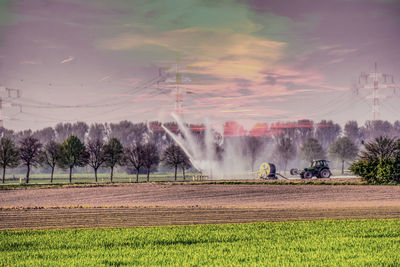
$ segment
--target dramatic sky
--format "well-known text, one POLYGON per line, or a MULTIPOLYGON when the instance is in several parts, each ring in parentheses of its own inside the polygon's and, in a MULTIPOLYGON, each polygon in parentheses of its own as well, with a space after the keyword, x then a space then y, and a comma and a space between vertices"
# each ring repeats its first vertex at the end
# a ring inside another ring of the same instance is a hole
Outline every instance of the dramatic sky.
MULTIPOLYGON (((62 122, 84 121, 89 122, 115 122, 126 119, 136 122, 150 120, 171 121, 170 113, 174 110, 177 64, 182 77, 184 118, 191 122, 201 122, 207 117, 216 124, 235 119, 248 127, 257 122, 291 121, 306 118, 316 120, 331 119, 341 123, 356 118, 360 123, 372 118, 371 98, 352 95, 351 86, 357 81, 361 72, 371 72, 376 61, 379 71, 393 75, 400 82, 400 0, 153 0, 0 0, 0 93, 3 99, 2 117, 5 127, 18 130, 28 128, 36 129, 62 122), (10 98, 4 87, 21 90, 20 98, 11 90, 10 98)), ((381 99, 380 119, 400 119, 399 96, 381 99)))

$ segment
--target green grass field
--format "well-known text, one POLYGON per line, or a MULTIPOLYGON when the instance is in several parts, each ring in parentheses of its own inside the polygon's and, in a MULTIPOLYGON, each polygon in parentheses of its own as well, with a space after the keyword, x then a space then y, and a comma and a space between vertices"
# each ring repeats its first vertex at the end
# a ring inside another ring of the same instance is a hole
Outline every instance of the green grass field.
POLYGON ((398 266, 400 262, 400 220, 346 220, 342 221, 327 220, 317 221, 212 225, 155 227, 147 227, 123 229, 61 230, 35 231, 0 231, 0 266, 126 266, 136 265, 147 266, 216 266, 330 266, 337 265, 364 266, 398 266))
MULTIPOLYGON (((94 174, 90 173, 74 173, 72 176, 72 183, 94 183, 95 181, 94 174)), ((31 174, 29 182, 31 184, 50 184, 50 174, 31 174)), ((116 173, 113 178, 113 182, 136 182, 136 174, 116 173)), ((156 173, 158 174, 150 173, 150 181, 166 181, 174 181, 174 173, 156 173)), ((20 174, 18 175, 7 175, 6 177, 5 184, 25 184, 25 174, 20 174)), ((69 174, 54 174, 53 181, 54 184, 65 184, 69 183, 69 174)), ((110 173, 98 173, 98 183, 105 183, 110 182, 110 173)), ((186 173, 186 180, 192 180, 193 176, 199 175, 197 173, 186 173)), ((147 181, 147 175, 143 174, 139 174, 139 182, 147 181)), ((180 173, 177 177, 177 180, 182 181, 183 177, 180 173)))

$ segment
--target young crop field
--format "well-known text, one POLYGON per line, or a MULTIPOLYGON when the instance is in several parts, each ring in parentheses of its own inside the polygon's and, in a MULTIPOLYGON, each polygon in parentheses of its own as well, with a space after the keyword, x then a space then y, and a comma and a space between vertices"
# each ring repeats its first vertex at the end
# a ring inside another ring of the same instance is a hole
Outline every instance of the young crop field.
POLYGON ((124 266, 138 265, 143 266, 203 266, 207 265, 228 266, 254 266, 258 265, 279 266, 322 266, 345 265, 359 266, 366 265, 372 266, 387 265, 394 266, 400 264, 400 220, 325 220, 321 221, 305 221, 268 223, 180 226, 148 227, 121 229, 91 229, 32 231, 0 231, 0 266, 124 266))

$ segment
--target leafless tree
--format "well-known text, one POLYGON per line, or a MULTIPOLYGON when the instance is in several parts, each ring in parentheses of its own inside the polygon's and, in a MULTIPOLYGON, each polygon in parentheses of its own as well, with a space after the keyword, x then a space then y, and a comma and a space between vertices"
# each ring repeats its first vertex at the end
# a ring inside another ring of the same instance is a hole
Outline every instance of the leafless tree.
POLYGON ((13 135, 13 137, 16 143, 18 143, 22 141, 24 139, 28 137, 32 136, 32 130, 28 129, 29 130, 23 130, 18 132, 13 135))
POLYGON ((143 145, 139 143, 135 143, 130 145, 130 146, 125 148, 124 155, 124 161, 126 165, 129 165, 133 167, 136 171, 136 182, 138 183, 139 179, 139 176, 140 168, 144 166, 144 158, 145 158, 143 145))
POLYGON ((89 128, 89 126, 84 122, 77 122, 73 124, 72 123, 71 134, 77 137, 83 142, 85 141, 85 137, 87 132, 89 128))
POLYGON ((147 182, 149 182, 149 177, 150 171, 153 166, 158 164, 160 159, 159 156, 159 152, 156 145, 152 143, 148 143, 144 145, 143 146, 143 165, 146 169, 147 173, 147 182))
POLYGON ((32 166, 36 166, 40 161, 40 157, 42 145, 37 139, 31 136, 27 136, 20 141, 20 147, 19 149, 20 157, 23 163, 27 168, 26 179, 26 183, 29 183, 29 179, 30 171, 32 166))
POLYGON ((360 128, 360 131, 363 136, 366 140, 372 140, 381 136, 392 137, 393 130, 393 126, 390 122, 381 120, 375 120, 371 121, 366 121, 363 127, 360 128))
POLYGON ((2 167, 3 171, 2 182, 5 183, 5 178, 6 168, 14 168, 18 166, 20 161, 19 152, 13 141, 10 137, 1 137, 0 140, 0 166, 2 167))
POLYGON ((125 121, 121 121, 118 123, 112 123, 108 125, 108 137, 109 139, 114 138, 118 139, 124 147, 126 147, 130 145, 134 142, 134 127, 132 122, 124 120, 125 121))
POLYGON ((102 140, 103 139, 93 139, 89 141, 87 145, 87 151, 89 155, 88 161, 88 165, 92 167, 94 171, 95 176, 95 180, 97 183, 98 179, 97 172, 100 167, 104 162, 105 158, 104 157, 104 144, 102 140))
POLYGON ((99 140, 103 141, 106 135, 106 129, 104 124, 99 123, 95 123, 90 125, 88 133, 88 139, 89 141, 94 140, 99 140))
POLYGON ((344 132, 345 136, 349 138, 352 142, 358 146, 361 144, 361 134, 357 121, 349 121, 345 124, 344 128, 344 132))
POLYGON ((313 160, 321 159, 325 158, 325 152, 322 146, 318 141, 317 139, 313 138, 308 138, 301 148, 301 154, 304 160, 308 161, 308 162, 312 163, 313 160))
POLYGON ((247 136, 245 140, 245 154, 247 154, 250 158, 251 170, 254 171, 254 166, 256 159, 260 153, 262 151, 264 142, 263 141, 261 137, 251 136, 247 136))
POLYGON ((172 168, 174 168, 175 172, 174 173, 174 179, 177 180, 177 171, 178 167, 182 167, 183 168, 189 164, 189 159, 179 146, 173 144, 169 146, 168 146, 164 152, 162 158, 162 160, 166 166, 168 166, 172 168))
POLYGON ((279 163, 283 166, 284 172, 286 172, 288 162, 296 156, 296 149, 294 143, 292 139, 283 135, 282 135, 278 137, 276 146, 274 150, 274 154, 279 163))
POLYGON ((53 140, 50 140, 44 147, 44 149, 42 150, 40 162, 43 166, 47 166, 51 168, 51 172, 50 183, 54 182, 53 181, 54 171, 58 161, 59 161, 61 153, 61 144, 58 143, 53 140))
POLYGON ((0 127, 0 137, 9 137, 11 138, 13 136, 14 132, 13 130, 10 130, 3 127, 0 127))
POLYGON ((55 132, 53 128, 51 127, 47 127, 40 130, 35 131, 32 135, 34 137, 39 140, 40 143, 45 144, 53 140, 55 140, 55 132))
POLYGON ((56 138, 57 142, 61 143, 65 141, 68 137, 72 135, 72 124, 70 123, 59 123, 55 126, 56 138))
POLYGON ((147 125, 144 123, 135 123, 137 124, 133 124, 133 136, 132 136, 134 144, 135 143, 141 143, 145 141, 149 141, 150 140, 145 140, 146 137, 148 137, 148 132, 147 125))
POLYGON ((330 120, 331 121, 322 120, 321 122, 317 124, 317 128, 315 133, 315 137, 319 142, 322 146, 324 150, 327 150, 330 145, 337 139, 340 134, 341 130, 341 128, 339 124, 337 124, 330 120))

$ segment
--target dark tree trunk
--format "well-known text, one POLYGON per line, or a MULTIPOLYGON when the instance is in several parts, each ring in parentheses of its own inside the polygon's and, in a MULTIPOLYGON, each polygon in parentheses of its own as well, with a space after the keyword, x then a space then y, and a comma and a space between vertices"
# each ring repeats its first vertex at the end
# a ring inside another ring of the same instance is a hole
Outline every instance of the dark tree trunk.
POLYGON ((113 168, 115 167, 111 167, 110 180, 112 184, 113 181, 113 168))
POLYGON ((54 168, 56 167, 52 167, 51 172, 50 182, 53 183, 53 182, 54 168))
POLYGON ((3 167, 3 171, 2 182, 5 183, 5 175, 6 169, 4 165, 3 167))
POLYGON ((139 177, 139 169, 136 169, 136 173, 137 171, 136 176, 136 183, 138 183, 139 177))
POLYGON ((176 182, 177 179, 177 166, 175 166, 175 173, 174 178, 176 182))
POLYGON ((183 177, 184 181, 186 177, 185 176, 185 169, 186 168, 182 167, 183 177))
POLYGON ((28 185, 29 181, 30 168, 30 164, 28 164, 27 167, 26 182, 28 185))
POLYGON ((342 174, 344 174, 344 160, 342 160, 342 174))
POLYGON ((147 182, 149 182, 149 179, 150 169, 147 169, 147 182))
POLYGON ((70 166, 69 179, 69 183, 72 183, 72 168, 74 168, 70 166))
POLYGON ((94 168, 95 180, 96 184, 98 181, 97 172, 97 168, 94 168))

